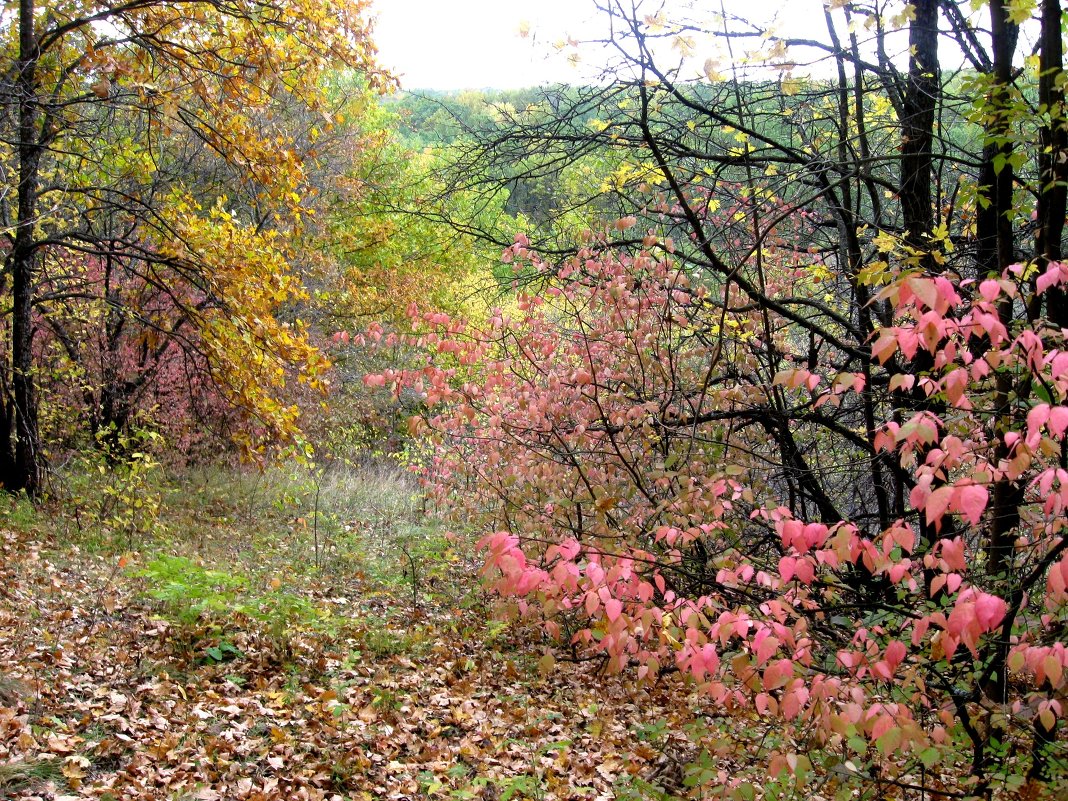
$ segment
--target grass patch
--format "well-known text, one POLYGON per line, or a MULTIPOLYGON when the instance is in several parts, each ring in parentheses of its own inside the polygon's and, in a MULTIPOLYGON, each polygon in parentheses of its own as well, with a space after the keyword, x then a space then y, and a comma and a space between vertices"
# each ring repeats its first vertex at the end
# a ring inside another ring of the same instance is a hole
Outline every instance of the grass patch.
POLYGON ((0 674, 0 706, 13 707, 17 706, 19 701, 29 696, 30 692, 25 683, 18 679, 0 674))
POLYGON ((54 554, 63 562, 80 553, 110 564, 117 597, 129 591, 168 625, 166 636, 172 654, 184 666, 212 667, 264 657, 281 665, 291 662, 297 649, 315 651, 317 642, 347 641, 375 660, 422 653, 436 628, 455 622, 453 612, 483 597, 470 587, 475 572, 470 554, 424 506, 422 493, 411 473, 388 463, 349 464, 337 462, 316 469, 286 464, 259 471, 224 465, 179 469, 147 460, 136 469, 98 470, 92 454, 69 462, 70 475, 57 474, 53 482, 62 489, 37 508, 18 500, 0 511, 10 519, 10 529, 48 531, 54 544, 74 547, 69 555, 54 554), (152 500, 137 507, 138 493, 152 500))
POLYGON ((3 763, 0 763, 0 795, 7 793, 14 793, 35 788, 50 782, 58 782, 63 778, 62 765, 58 760, 37 758, 3 763))

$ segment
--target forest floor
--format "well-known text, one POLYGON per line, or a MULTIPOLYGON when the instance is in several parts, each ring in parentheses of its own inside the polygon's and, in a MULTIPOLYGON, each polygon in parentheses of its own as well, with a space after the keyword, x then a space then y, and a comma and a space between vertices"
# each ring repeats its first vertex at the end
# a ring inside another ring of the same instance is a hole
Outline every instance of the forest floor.
POLYGON ((731 722, 714 716, 684 685, 669 680, 650 688, 602 674, 596 662, 555 661, 535 630, 498 621, 479 584, 478 566, 464 540, 450 535, 422 509, 407 483, 387 474, 286 477, 206 471, 163 482, 135 475, 117 482, 90 477, 41 509, 4 501, 0 510, 0 799, 164 799, 178 801, 297 799, 587 799, 680 797, 725 777, 735 759, 752 759, 756 744, 730 738, 731 722))

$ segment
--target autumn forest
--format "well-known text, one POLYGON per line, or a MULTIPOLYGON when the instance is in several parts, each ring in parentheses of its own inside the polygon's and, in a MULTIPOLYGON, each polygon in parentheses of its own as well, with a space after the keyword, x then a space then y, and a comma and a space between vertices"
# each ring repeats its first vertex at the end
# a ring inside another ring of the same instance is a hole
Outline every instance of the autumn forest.
POLYGON ((413 90, 382 65, 369 0, 18 1, 0 12, 0 800, 137 801, 432 799, 823 800, 1063 799, 1068 795, 1068 219, 1067 13, 1058 0, 797 0, 807 18, 779 25, 735 1, 588 0, 598 31, 550 45, 585 70, 573 82, 520 89, 413 90))

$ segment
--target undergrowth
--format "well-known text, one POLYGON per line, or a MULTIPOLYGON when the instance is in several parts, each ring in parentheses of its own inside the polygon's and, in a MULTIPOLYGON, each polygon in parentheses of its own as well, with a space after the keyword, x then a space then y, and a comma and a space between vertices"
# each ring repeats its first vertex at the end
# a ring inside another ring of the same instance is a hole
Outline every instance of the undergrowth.
POLYGON ((469 556, 425 508, 417 483, 400 468, 387 462, 358 466, 336 463, 323 467, 275 467, 262 471, 215 464, 185 469, 169 468, 137 450, 133 458, 112 465, 105 454, 89 453, 71 460, 52 483, 61 488, 37 508, 22 498, 0 503, 0 525, 15 531, 52 530, 57 541, 95 558, 115 561, 164 623, 180 657, 208 664, 232 661, 240 651, 233 643, 252 635, 284 662, 291 656, 295 637, 309 636, 351 639, 366 655, 386 657, 418 649, 425 637, 418 621, 427 609, 471 603, 469 556))
MULTIPOLYGON (((115 738, 108 728, 115 715, 129 716, 127 687, 153 688, 176 710, 215 710, 216 717, 249 714, 240 742, 284 743, 283 730, 255 717, 263 704, 276 716, 316 716, 323 737, 368 737, 384 747, 409 737, 407 757, 394 750, 381 764, 411 766, 407 797, 524 799, 578 797, 574 781, 611 783, 613 796, 632 800, 698 798, 718 779, 715 764, 738 756, 724 734, 686 730, 674 717, 700 714, 673 703, 648 714, 621 694, 616 705, 575 704, 576 693, 593 691, 594 668, 575 664, 546 671, 544 643, 520 625, 491 619, 465 537, 451 537, 427 508, 410 476, 385 466, 272 469, 261 473, 224 466, 174 470, 158 464, 142 471, 108 473, 72 461, 57 483, 69 488, 36 508, 18 497, 0 502, 0 522, 10 546, 28 550, 26 574, 47 563, 49 604, 61 631, 72 624, 71 607, 80 609, 75 623, 109 636, 73 636, 65 647, 116 648, 95 666, 94 682, 105 681, 118 665, 126 676, 105 694, 89 687, 82 668, 66 680, 82 682, 53 696, 50 681, 33 671, 0 681, 0 705, 26 710, 40 748, 56 746, 59 758, 0 765, 0 799, 52 786, 59 792, 121 768, 116 756, 142 744, 115 738), (606 745, 592 775, 573 754, 598 743, 610 731, 620 742, 606 745), (136 492, 159 500, 129 516, 118 502, 100 505, 105 489, 116 499, 133 499, 136 492), (502 734, 477 747, 463 743, 477 721, 502 734), (59 715, 56 707, 92 697, 95 711, 59 715), (111 639, 132 624, 143 634, 119 647, 111 639), (415 708, 424 710, 418 727, 411 718, 415 708), (436 748, 436 762, 423 754, 436 748)), ((324 762, 314 770, 344 793, 375 768, 354 746, 323 745, 324 762)), ((166 760, 180 738, 176 735, 153 750, 153 760, 166 760)), ((764 797, 790 798, 797 788, 769 784, 764 797)), ((33 621, 23 622, 25 646, 36 654, 33 621)), ((168 736, 150 724, 141 737, 168 736)), ((187 722, 193 731, 204 722, 194 714, 187 722)))

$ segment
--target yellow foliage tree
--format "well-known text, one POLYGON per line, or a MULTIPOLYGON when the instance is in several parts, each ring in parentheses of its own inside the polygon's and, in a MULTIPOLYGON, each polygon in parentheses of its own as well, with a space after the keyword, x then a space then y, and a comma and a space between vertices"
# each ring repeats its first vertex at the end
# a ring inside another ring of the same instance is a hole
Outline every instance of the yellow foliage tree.
POLYGON ((41 264, 56 248, 88 258, 114 256, 137 265, 143 280, 168 286, 178 276, 187 284, 174 295, 199 300, 184 304, 217 386, 260 423, 242 444, 256 452, 270 439, 297 437, 295 414, 280 392, 292 375, 315 387, 326 363, 309 344, 299 320, 282 321, 278 314, 303 291, 288 269, 291 243, 311 209, 306 143, 334 124, 322 90, 326 73, 345 67, 362 71, 371 87, 385 89, 392 79, 376 67, 365 2, 332 3, 327 0, 221 0, 94 2, 84 0, 44 3, 6 3, 0 15, 0 161, 7 184, 0 187, 0 218, 6 242, 0 292, 9 297, 10 312, 0 323, 0 342, 7 352, 0 374, 0 483, 9 490, 38 491, 42 468, 34 342, 40 316, 59 300, 93 294, 84 273, 59 281, 43 278, 41 264), (287 128, 285 110, 297 104, 322 121, 297 134, 287 128))

